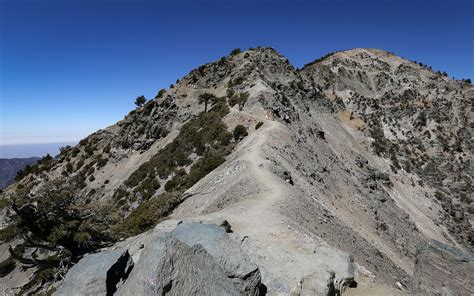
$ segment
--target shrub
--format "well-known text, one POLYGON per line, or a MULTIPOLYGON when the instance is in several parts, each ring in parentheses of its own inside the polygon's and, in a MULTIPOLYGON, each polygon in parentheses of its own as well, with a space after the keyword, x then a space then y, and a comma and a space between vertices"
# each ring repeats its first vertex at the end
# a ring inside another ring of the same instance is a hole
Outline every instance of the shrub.
POLYGON ((165 183, 164 189, 169 192, 173 191, 173 190, 178 184, 177 185, 177 180, 174 178, 165 183))
POLYGON ((217 97, 214 95, 210 93, 204 93, 200 95, 199 95, 198 99, 198 103, 200 104, 204 103, 205 107, 204 112, 207 112, 208 103, 213 104, 217 101, 217 97))
POLYGON ((102 157, 98 158, 97 163, 97 168, 100 168, 106 165, 108 161, 108 159, 106 158, 100 158, 102 157))
POLYGON ((323 61, 329 57, 335 54, 337 52, 331 52, 327 54, 309 63, 304 65, 303 68, 303 69, 310 66, 322 61, 323 61))
POLYGON ((155 95, 155 99, 158 99, 163 97, 163 96, 166 92, 166 90, 164 89, 160 89, 156 96, 155 95))
POLYGON ((164 193, 157 197, 149 200, 140 205, 139 207, 132 211, 128 217, 122 222, 115 226, 113 230, 115 235, 119 237, 126 237, 136 235, 150 229, 160 222, 160 221, 172 211, 175 206, 179 204, 179 196, 169 193, 164 193))
POLYGON ((226 91, 226 94, 229 99, 235 94, 235 91, 230 88, 229 87, 226 91))
POLYGON ((262 122, 258 122, 255 127, 255 130, 257 130, 262 126, 263 126, 264 123, 262 122))
POLYGON ((77 155, 80 151, 81 150, 77 147, 74 147, 71 152, 71 156, 74 157, 78 156, 77 155))
POLYGON ((10 257, 5 260, 1 262, 0 263, 0 278, 2 278, 6 276, 12 272, 15 268, 16 267, 16 263, 14 259, 11 257, 10 257))
POLYGON ((249 93, 245 92, 241 93, 237 94, 239 95, 234 95, 233 97, 229 98, 229 105, 232 107, 237 104, 239 106, 239 110, 243 110, 242 109, 244 105, 247 101, 249 97, 249 93))
POLYGON ((2 242, 3 243, 12 241, 17 235, 17 229, 16 224, 11 224, 7 226, 4 229, 0 230, 0 242, 2 242))
POLYGON ((111 148, 110 144, 109 144, 105 146, 102 151, 104 151, 102 152, 107 154, 110 153, 111 148))
POLYGON ((15 181, 19 181, 28 175, 34 173, 34 174, 39 173, 45 170, 49 170, 52 166, 54 162, 53 158, 48 154, 47 155, 41 158, 36 164, 32 165, 27 165, 24 169, 17 172, 15 179, 15 181))
POLYGON ((137 97, 135 101, 135 105, 139 107, 144 105, 146 101, 146 98, 142 95, 138 97, 137 97))
POLYGON ((94 154, 95 147, 92 145, 87 145, 84 149, 85 152, 90 156, 94 154))
POLYGON ((225 161, 222 151, 215 151, 214 153, 210 153, 197 161, 191 168, 189 175, 187 175, 184 183, 187 189, 192 186, 225 161))
POLYGON ((144 200, 147 200, 153 196, 156 191, 160 188, 160 184, 158 180, 154 178, 147 178, 147 179, 140 183, 140 184, 134 191, 135 193, 140 192, 144 200))
MULTIPOLYGON (((75 203, 78 199, 77 194, 74 189, 74 185, 69 183, 77 182, 79 178, 73 178, 72 182, 68 182, 64 179, 58 179, 45 184, 36 194, 33 200, 28 194, 28 190, 22 195, 15 196, 16 203, 12 208, 15 213, 16 231, 18 235, 26 238, 25 240, 32 243, 34 247, 50 249, 59 249, 61 246, 66 252, 61 253, 73 261, 84 254, 101 247, 105 244, 110 241, 106 233, 106 229, 102 218, 103 214, 91 215, 84 216, 84 209, 79 205, 75 203), (87 233, 90 238, 84 241, 78 241, 74 239, 75 235, 79 233, 87 233)), ((88 209, 88 211, 94 213, 92 209, 88 209)))
MULTIPOLYGON (((4 209, 5 208, 9 205, 9 201, 8 200, 4 198, 0 198, 0 210, 4 209)), ((0 188, 0 194, 2 193, 0 188)))
POLYGON ((232 50, 230 54, 232 56, 234 56, 240 53, 241 53, 241 49, 240 48, 236 48, 232 50))
POLYGON ((74 169, 72 164, 69 162, 66 164, 66 170, 68 174, 69 172, 69 174, 73 172, 74 169))
POLYGON ((89 181, 92 182, 95 180, 94 174, 93 176, 92 174, 89 178, 89 181))
POLYGON ((240 141, 240 140, 248 135, 247 129, 242 125, 238 125, 234 128, 233 132, 233 136, 236 141, 240 141))
MULTIPOLYGON (((140 184, 151 178, 159 177, 165 180, 170 174, 175 174, 172 180, 168 181, 165 185, 165 190, 170 191, 186 189, 190 182, 184 171, 178 168, 190 165, 192 162, 188 155, 195 153, 199 156, 205 158, 211 155, 219 154, 224 156, 227 152, 227 146, 231 145, 232 134, 227 131, 226 125, 222 122, 222 118, 230 111, 223 98, 218 98, 215 105, 207 112, 203 112, 183 125, 180 132, 176 138, 155 155, 147 162, 142 164, 138 169, 131 174, 124 184, 132 189, 137 186, 142 187, 140 184)), ((193 166, 195 170, 198 166, 193 166)), ((197 175, 202 176, 202 173, 197 175)))
POLYGON ((80 159, 76 164, 76 171, 80 169, 84 164, 84 160, 82 159, 80 159))
POLYGON ((240 85, 241 84, 246 80, 246 77, 244 76, 239 76, 233 79, 230 79, 228 83, 228 88, 229 88, 240 85))

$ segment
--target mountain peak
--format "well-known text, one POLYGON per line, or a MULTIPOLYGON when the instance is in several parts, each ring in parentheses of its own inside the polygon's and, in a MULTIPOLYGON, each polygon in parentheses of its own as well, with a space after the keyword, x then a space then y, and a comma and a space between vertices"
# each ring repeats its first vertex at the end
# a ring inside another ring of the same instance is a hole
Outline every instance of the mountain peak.
MULTIPOLYGON (((7 266, 18 263, 39 266, 45 262, 44 255, 59 262, 50 269, 60 275, 43 282, 26 282, 33 277, 19 269, 6 270, 15 274, 8 286, 22 286, 20 294, 43 290, 50 284, 61 285, 65 266, 80 262, 70 272, 61 293, 67 294, 69 284, 77 284, 73 274, 88 274, 86 270, 99 270, 90 257, 81 258, 104 247, 115 246, 96 255, 116 267, 125 266, 117 295, 140 284, 148 265, 139 257, 142 252, 162 263, 161 258, 171 258, 181 263, 190 254, 199 254, 202 268, 214 270, 215 285, 223 281, 230 291, 240 291, 251 277, 254 290, 260 282, 270 294, 289 294, 296 289, 301 294, 316 294, 312 291, 302 291, 309 286, 321 292, 329 286, 342 291, 354 282, 354 260, 359 267, 360 284, 379 282, 385 286, 411 287, 417 247, 432 239, 466 250, 471 249, 474 238, 471 221, 469 160, 473 157, 469 129, 470 103, 474 97, 472 86, 433 72, 428 68, 381 50, 360 48, 328 54, 298 71, 272 47, 258 47, 243 51, 235 50, 223 58, 196 68, 168 89, 160 90, 155 98, 141 103, 121 121, 82 140, 74 147, 65 147, 55 159, 44 159, 21 174, 23 178, 4 191, 0 220, 7 226, 2 233, 3 243, 13 245, 7 266), (242 278, 229 280, 226 262, 237 262, 250 261, 246 274, 237 265, 231 268, 242 278), (51 247, 36 257, 35 248, 51 247), (148 231, 146 235, 120 240, 148 231), (137 264, 128 278, 131 264, 137 264), (225 249, 215 250, 216 243, 225 249)), ((160 289, 170 289, 167 279, 160 278, 160 289)), ((183 268, 176 276, 187 276, 189 269, 183 268)), ((449 284, 458 282, 457 273, 449 284)))

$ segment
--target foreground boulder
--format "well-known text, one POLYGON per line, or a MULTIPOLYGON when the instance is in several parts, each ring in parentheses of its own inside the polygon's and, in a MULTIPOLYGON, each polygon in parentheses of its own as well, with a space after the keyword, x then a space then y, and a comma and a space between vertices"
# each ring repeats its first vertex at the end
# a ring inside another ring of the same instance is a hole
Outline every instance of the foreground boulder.
POLYGON ((131 280, 119 291, 118 295, 227 295, 240 295, 239 290, 226 275, 223 269, 205 249, 200 245, 189 246, 171 236, 167 235, 166 238, 160 240, 162 253, 158 257, 154 254, 147 252, 143 254, 141 262, 147 261, 147 266, 144 268, 137 268, 131 280))
POLYGON ((112 295, 128 276, 133 267, 133 262, 127 250, 118 249, 116 250, 102 252, 90 255, 84 258, 68 272, 63 283, 58 290, 55 295, 85 296, 90 295, 112 295))
POLYGON ((448 245, 432 240, 422 245, 417 249, 414 274, 413 295, 474 295, 474 257, 472 253, 466 252, 448 245))
POLYGON ((262 287, 260 271, 256 265, 250 261, 246 254, 241 250, 239 245, 232 241, 224 228, 214 224, 203 224, 195 222, 178 224, 172 232, 163 232, 150 236, 139 251, 131 248, 135 265, 131 260, 128 250, 105 251, 85 257, 70 270, 56 295, 179 295, 260 295, 262 287))

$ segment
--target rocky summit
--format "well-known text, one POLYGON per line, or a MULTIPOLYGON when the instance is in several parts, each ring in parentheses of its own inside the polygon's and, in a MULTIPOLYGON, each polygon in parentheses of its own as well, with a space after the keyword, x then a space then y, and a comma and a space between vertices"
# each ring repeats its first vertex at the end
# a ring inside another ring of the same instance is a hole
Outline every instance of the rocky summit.
POLYGON ((356 49, 331 53, 298 69, 272 48, 259 47, 243 51, 237 49, 227 56, 193 70, 167 89, 159 90, 155 98, 136 98, 137 107, 116 124, 93 133, 74 147, 63 147, 58 157, 42 159, 17 174, 17 181, 1 192, 0 271, 0 291, 5 295, 406 295, 473 295, 473 252, 474 247, 472 181, 472 107, 474 88, 470 81, 454 80, 424 64, 407 60, 379 49, 356 49))

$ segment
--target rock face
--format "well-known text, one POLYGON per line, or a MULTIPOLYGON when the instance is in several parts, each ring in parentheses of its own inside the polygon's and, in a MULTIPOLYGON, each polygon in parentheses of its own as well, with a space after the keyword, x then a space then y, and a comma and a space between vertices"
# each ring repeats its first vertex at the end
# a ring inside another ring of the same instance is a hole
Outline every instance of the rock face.
POLYGON ((150 254, 150 251, 145 251, 142 258, 150 263, 154 259, 158 259, 152 266, 152 274, 150 269, 142 270, 140 261, 130 281, 119 291, 118 295, 129 295, 133 294, 142 295, 240 295, 239 290, 232 282, 223 269, 209 253, 200 245, 189 246, 182 242, 171 236, 168 236, 163 239, 155 243, 159 244, 152 247, 163 247, 162 253, 158 253, 150 254))
POLYGON ((68 295, 72 296, 89 295, 113 295, 117 289, 127 278, 133 267, 133 262, 127 250, 119 249, 115 250, 103 252, 90 255, 83 259, 70 270, 65 278, 64 282, 58 290, 55 295, 68 295))
POLYGON ((436 241, 429 241, 418 248, 416 256, 413 289, 414 295, 444 295, 448 296, 455 295, 473 295, 474 291, 474 256, 473 254, 436 241))
MULTIPOLYGON (((137 255, 134 264, 127 250, 103 251, 86 257, 74 266, 67 275, 63 283, 55 295, 192 295, 260 295, 262 289, 260 272, 258 266, 251 262, 247 255, 229 236, 224 228, 214 224, 203 224, 195 222, 181 223, 171 232, 161 231, 144 242, 143 250, 132 248, 133 242, 128 245, 131 249, 132 255, 137 255)), ((159 225, 156 229, 162 229, 159 225)))
POLYGON ((258 289, 261 278, 257 265, 253 264, 248 257, 229 236, 222 228, 214 224, 185 223, 178 225, 171 235, 189 246, 200 245, 210 254, 223 269, 225 273, 243 295, 258 295, 258 289))
POLYGON ((263 249, 255 242, 230 231, 230 224, 226 221, 216 221, 200 222, 192 221, 182 222, 170 220, 157 225, 154 230, 119 243, 116 250, 106 250, 86 257, 78 262, 69 272, 55 295, 180 295, 290 295, 334 295, 343 291, 353 282, 355 268, 351 256, 327 247, 321 247, 306 257, 306 265, 310 265, 309 274, 297 282, 288 281, 286 277, 291 271, 278 269, 273 266, 292 260, 290 256, 283 248, 263 249))

